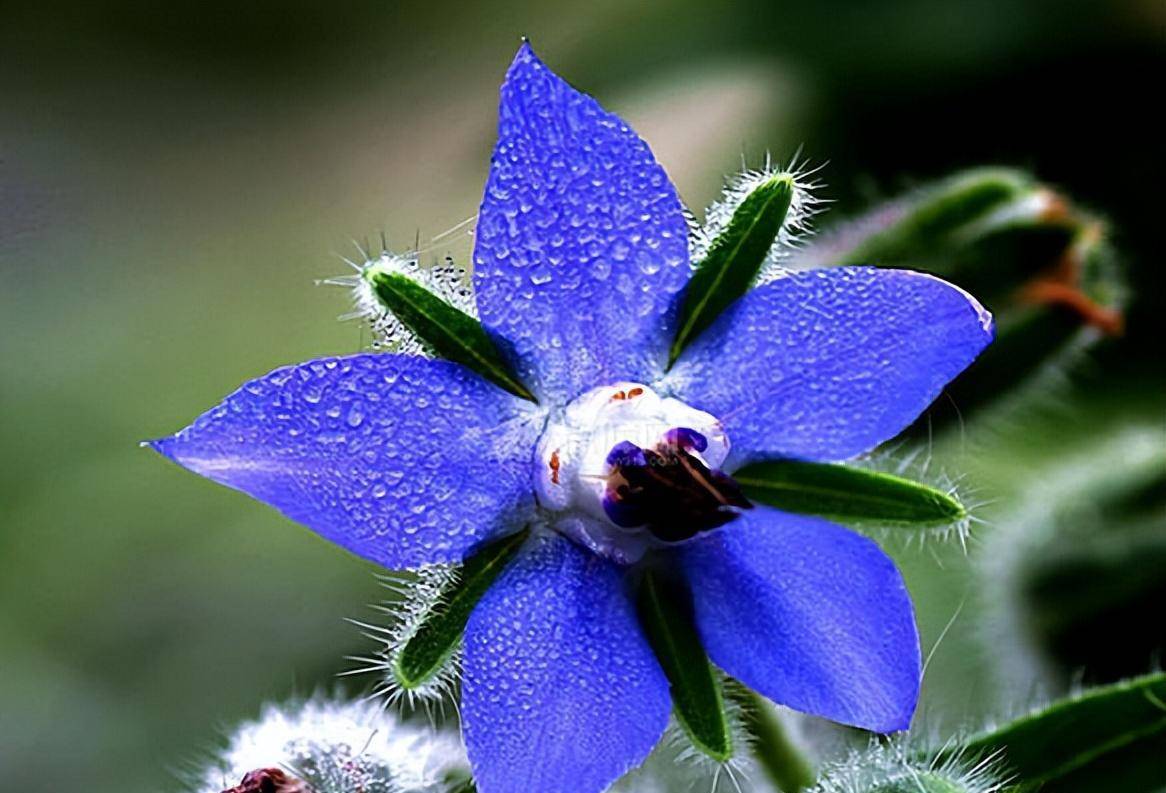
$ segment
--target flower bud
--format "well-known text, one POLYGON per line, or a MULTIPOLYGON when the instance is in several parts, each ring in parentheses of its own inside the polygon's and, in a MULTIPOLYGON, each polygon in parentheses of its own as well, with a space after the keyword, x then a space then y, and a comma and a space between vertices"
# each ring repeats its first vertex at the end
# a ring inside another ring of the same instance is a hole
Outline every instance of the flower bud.
POLYGON ((239 784, 224 791, 221 793, 312 793, 309 787, 303 782, 276 768, 265 768, 247 773, 239 784))
POLYGON ((353 793, 452 793, 470 778, 468 763, 456 734, 405 723, 377 703, 344 701, 320 697, 287 705, 267 705, 258 720, 241 724, 214 762, 194 780, 189 789, 195 793, 353 793))
POLYGON ((1106 224, 1022 172, 995 168, 965 172, 882 205, 856 220, 824 233, 788 261, 791 268, 806 269, 859 264, 922 270, 948 280, 977 296, 996 316, 997 340, 948 390, 951 399, 936 405, 915 428, 919 435, 958 423, 979 407, 1023 404, 1048 373, 1064 368, 1075 356, 1101 339, 1122 333, 1125 296, 1120 265, 1106 239, 1106 224))

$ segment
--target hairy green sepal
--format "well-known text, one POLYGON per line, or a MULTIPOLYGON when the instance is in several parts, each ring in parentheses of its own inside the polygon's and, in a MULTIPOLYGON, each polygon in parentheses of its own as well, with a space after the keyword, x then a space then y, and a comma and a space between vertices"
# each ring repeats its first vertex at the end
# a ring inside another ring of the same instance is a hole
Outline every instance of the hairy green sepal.
POLYGON ((531 401, 537 401, 531 392, 516 377, 491 338, 478 320, 446 302, 409 277, 398 273, 370 270, 364 274, 377 298, 387 310, 439 356, 463 365, 511 393, 531 401))
POLYGON ((1160 790, 1163 780, 1163 750, 1166 745, 1166 674, 1158 673, 1096 689, 1077 697, 1063 700, 994 730, 976 736, 942 753, 941 757, 958 754, 964 757, 996 757, 1004 775, 1012 778, 1010 793, 1029 793, 1040 789, 1041 793, 1087 793, 1091 791, 1120 791, 1124 793, 1148 793, 1160 790))
POLYGON ((824 516, 842 522, 928 528, 959 523, 968 517, 964 505, 952 495, 922 483, 889 474, 841 465, 783 460, 751 464, 739 470, 732 475, 749 499, 791 512, 824 516))
POLYGON ((397 682, 405 689, 415 689, 424 685, 438 675, 460 644, 466 624, 474 607, 522 546, 529 532, 525 530, 504 538, 486 546, 466 560, 453 581, 442 593, 437 603, 423 619, 414 633, 403 645, 393 660, 392 673, 397 682))
POLYGON ((696 747, 714 760, 725 762, 733 756, 733 742, 721 684, 702 646, 693 624, 690 595, 683 587, 652 572, 646 572, 641 583, 638 596, 638 608, 642 625, 669 682, 674 709, 679 722, 696 747))
POLYGON ((702 332, 734 301, 745 294, 756 278, 779 234, 794 195, 795 183, 792 174, 781 173, 763 182, 748 195, 734 213, 728 225, 713 241, 705 258, 699 263, 685 291, 678 330, 670 351, 670 365, 675 361, 686 346, 702 332))

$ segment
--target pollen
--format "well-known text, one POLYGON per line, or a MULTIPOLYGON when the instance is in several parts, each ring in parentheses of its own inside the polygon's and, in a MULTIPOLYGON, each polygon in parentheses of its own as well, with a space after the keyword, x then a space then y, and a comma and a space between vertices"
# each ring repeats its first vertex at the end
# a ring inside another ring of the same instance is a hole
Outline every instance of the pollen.
POLYGON ((625 390, 619 390, 613 393, 610 398, 610 401, 625 401, 637 398, 644 394, 644 388, 640 387, 635 387, 625 390))
POLYGON ((548 465, 551 472, 551 480, 553 484, 558 485, 560 484, 560 464, 559 450, 557 449, 552 452, 548 465))

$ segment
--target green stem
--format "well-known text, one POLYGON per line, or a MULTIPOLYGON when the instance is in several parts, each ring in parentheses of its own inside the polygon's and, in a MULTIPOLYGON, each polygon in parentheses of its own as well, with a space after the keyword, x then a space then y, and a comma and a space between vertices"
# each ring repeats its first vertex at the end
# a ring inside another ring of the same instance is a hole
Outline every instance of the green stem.
POLYGON ((743 692, 743 720, 753 739, 753 750, 762 769, 771 782, 784 793, 797 793, 813 786, 816 777, 812 764, 790 740, 784 727, 766 703, 755 692, 743 692))

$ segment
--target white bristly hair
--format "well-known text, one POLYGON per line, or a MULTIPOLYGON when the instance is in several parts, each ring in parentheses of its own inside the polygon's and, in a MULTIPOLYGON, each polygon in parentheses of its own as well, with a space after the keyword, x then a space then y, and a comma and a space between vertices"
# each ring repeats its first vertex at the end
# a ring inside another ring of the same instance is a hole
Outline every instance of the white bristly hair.
POLYGON ((363 258, 358 262, 341 257, 356 273, 323 279, 317 283, 342 287, 351 291, 354 310, 339 317, 342 321, 359 320, 367 323, 373 335, 372 348, 405 354, 422 355, 430 354, 428 348, 380 302, 372 286, 372 277, 379 273, 389 273, 407 276, 449 304, 472 316, 476 316, 476 306, 473 290, 466 270, 456 264, 450 256, 427 266, 420 264, 420 252, 414 250, 399 254, 384 249, 376 257, 368 255, 358 246, 363 258))
POLYGON ((885 745, 873 743, 865 750, 853 751, 847 758, 824 768, 818 783, 807 793, 869 793, 873 791, 900 791, 906 793, 1001 793, 1009 782, 1000 775, 995 757, 963 757, 959 752, 940 760, 921 760, 916 748, 908 742, 895 741, 885 745))
POLYGON ((419 685, 405 686, 396 673, 400 652, 417 631, 426 617, 445 605, 444 600, 458 579, 460 567, 452 564, 428 565, 409 574, 380 576, 381 583, 394 594, 393 598, 372 608, 387 618, 384 625, 376 625, 363 621, 349 620, 363 630, 365 636, 381 645, 374 657, 351 657, 347 660, 361 663, 360 667, 343 674, 350 675, 373 673, 379 677, 371 699, 380 699, 384 706, 400 711, 411 712, 419 707, 424 709, 432 724, 439 715, 444 719, 446 703, 456 708, 456 693, 461 670, 462 653, 460 645, 442 667, 429 679, 419 685))
POLYGON ((774 166, 768 153, 763 166, 757 170, 744 167, 742 171, 728 179, 719 198, 706 211, 704 223, 690 222, 690 261, 694 267, 703 260, 716 237, 728 227, 733 215, 747 196, 763 183, 776 176, 787 174, 793 178, 794 192, 784 221, 757 278, 756 284, 763 284, 780 277, 785 273, 784 262, 792 253, 800 248, 812 233, 811 220, 819 212, 824 200, 814 195, 814 191, 821 189, 822 183, 814 178, 822 166, 811 167, 798 151, 785 167, 774 166))

